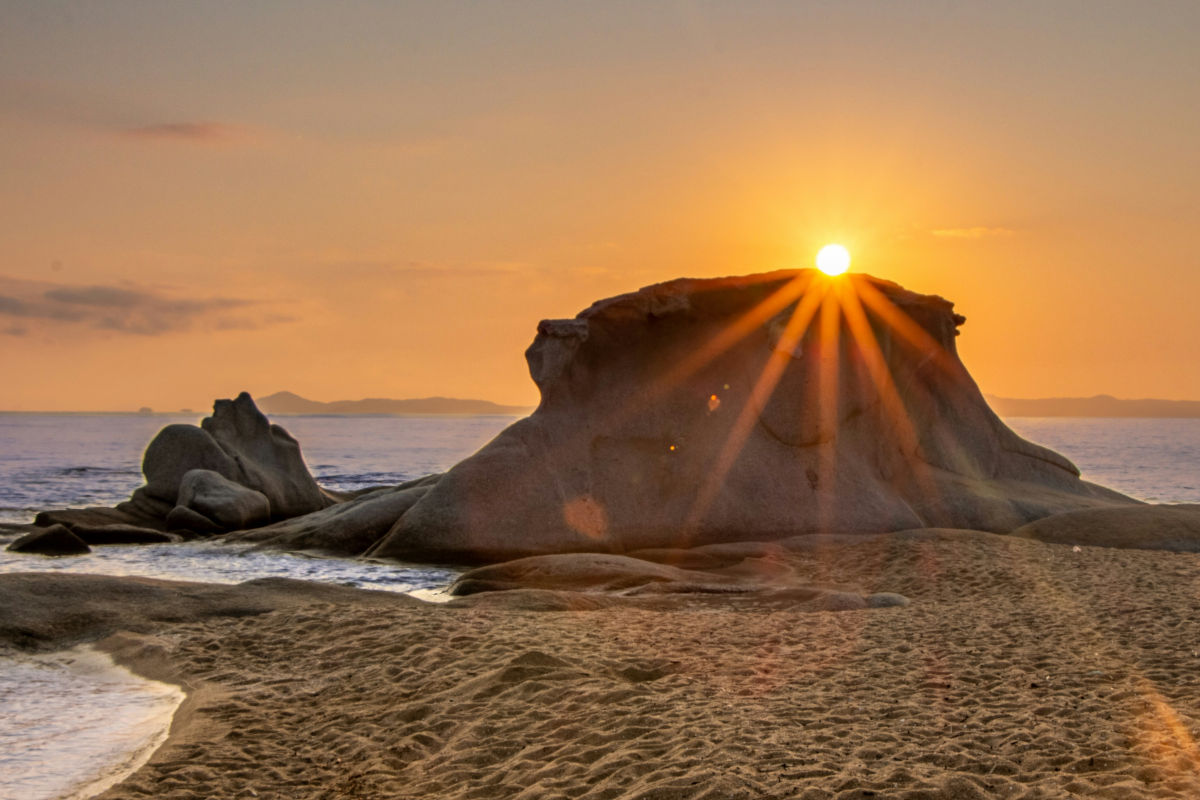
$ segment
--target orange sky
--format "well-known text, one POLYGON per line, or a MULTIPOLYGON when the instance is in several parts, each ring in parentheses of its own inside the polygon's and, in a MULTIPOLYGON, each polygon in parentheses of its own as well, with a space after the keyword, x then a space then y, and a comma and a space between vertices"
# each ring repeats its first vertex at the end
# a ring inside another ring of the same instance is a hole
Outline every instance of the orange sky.
POLYGON ((861 2, 715 3, 376 3, 318 4, 0 3, 0 409, 205 409, 213 397, 288 389, 319 400, 443 395, 532 404, 537 398, 522 358, 539 318, 571 316, 596 299, 683 275, 710 276, 809 265, 820 244, 840 240, 854 252, 854 268, 952 299, 966 318, 960 352, 985 392, 1007 396, 1147 396, 1200 399, 1200 316, 1193 310, 1200 286, 1200 5, 1190 2, 861 2))

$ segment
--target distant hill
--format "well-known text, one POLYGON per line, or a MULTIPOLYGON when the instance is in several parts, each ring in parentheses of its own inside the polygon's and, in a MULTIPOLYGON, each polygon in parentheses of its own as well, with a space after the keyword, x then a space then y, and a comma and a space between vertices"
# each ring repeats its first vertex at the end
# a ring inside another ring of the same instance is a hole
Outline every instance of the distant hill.
POLYGON ((266 414, 400 414, 423 415, 520 415, 529 413, 532 408, 521 406, 507 406, 481 400, 434 397, 415 399, 393 399, 375 398, 327 402, 313 401, 287 391, 283 391, 256 399, 257 406, 266 414))
POLYGON ((1179 401, 1156 399, 1120 399, 1105 394, 1086 398, 1060 398, 1026 399, 1003 398, 988 395, 987 401, 995 412, 1003 417, 1145 417, 1168 418, 1200 418, 1200 401, 1179 401))

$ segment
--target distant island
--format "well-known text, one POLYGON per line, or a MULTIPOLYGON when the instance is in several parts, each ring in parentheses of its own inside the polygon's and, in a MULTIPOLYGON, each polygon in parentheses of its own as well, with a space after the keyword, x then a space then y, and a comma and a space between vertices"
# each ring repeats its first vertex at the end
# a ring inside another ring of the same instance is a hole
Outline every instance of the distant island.
POLYGON ((1122 399, 1107 395, 1100 395, 1084 398, 1059 398, 1025 399, 1005 398, 988 395, 987 400, 994 411, 1002 417, 1109 417, 1200 418, 1200 401, 1180 401, 1157 399, 1122 399))
POLYGON ((256 399, 258 407, 267 414, 398 414, 425 415, 522 415, 530 412, 532 407, 502 405, 483 400, 434 397, 411 399, 374 398, 325 402, 310 400, 288 391, 282 391, 256 399))

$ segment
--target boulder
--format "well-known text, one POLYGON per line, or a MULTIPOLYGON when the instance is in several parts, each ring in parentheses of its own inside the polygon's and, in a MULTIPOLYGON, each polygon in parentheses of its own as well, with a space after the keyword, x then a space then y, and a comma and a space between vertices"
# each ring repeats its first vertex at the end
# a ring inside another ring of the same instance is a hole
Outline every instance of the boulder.
POLYGON ((1180 552, 1200 552, 1200 505, 1182 504, 1178 505, 1149 505, 1115 509, 1088 509, 1057 514, 1032 522, 1014 531, 1015 536, 1056 544, 1106 547, 1130 549, 1164 550, 1180 552))
POLYGON ((128 524, 109 524, 96 526, 78 525, 71 529, 76 536, 89 545, 146 544, 181 542, 181 537, 173 533, 128 524))
POLYGON ((217 523, 201 513, 182 505, 177 505, 166 515, 165 524, 169 531, 205 535, 217 534, 225 531, 217 523))
POLYGON ((714 574, 687 570, 621 555, 579 553, 535 556, 482 567, 463 573, 451 588, 451 595, 462 596, 488 591, 527 589, 570 591, 621 591, 658 583, 673 584, 677 586, 710 586, 724 585, 734 588, 737 582, 714 574))
POLYGON ((244 391, 235 400, 216 400, 212 416, 203 419, 200 427, 178 424, 166 426, 148 446, 143 461, 143 472, 146 478, 145 495, 175 505, 179 505, 179 494, 185 475, 194 469, 215 473, 233 483, 259 492, 268 499, 272 519, 284 519, 312 512, 330 505, 333 501, 324 495, 304 464, 299 445, 282 427, 270 423, 244 391))
MULTIPOLYGON (((147 446, 142 466, 146 484, 134 491, 129 499, 112 508, 65 509, 39 512, 34 523, 40 526, 62 524, 73 530, 111 529, 115 526, 210 535, 252 527, 317 511, 344 499, 322 491, 306 467, 297 442, 280 426, 271 424, 244 391, 234 400, 216 400, 212 416, 202 420, 201 425, 174 424, 164 427, 147 446)), ((162 541, 165 537, 148 537, 141 541, 162 541)))
POLYGON ((161 580, 141 577, 76 574, 67 572, 39 573, 0 574, 0 655, 57 650, 84 642, 100 640, 116 632, 153 633, 173 625, 201 622, 217 618, 241 618, 312 605, 332 605, 387 608, 420 606, 420 600, 395 592, 372 591, 315 582, 280 578, 262 578, 231 585, 161 580))
POLYGON ((224 537, 226 541, 258 543, 262 549, 303 550, 338 556, 359 556, 383 536, 400 517, 430 489, 431 482, 423 479, 393 487, 378 489, 310 514, 251 530, 233 532, 224 537))
POLYGON ((544 320, 525 356, 542 400, 533 414, 509 427, 478 452, 455 466, 397 522, 368 555, 413 560, 490 562, 552 552, 625 552, 641 548, 685 548, 709 543, 777 540, 804 534, 882 532, 934 526, 1008 532, 1044 516, 1077 509, 1130 506, 1138 501, 1083 481, 1066 457, 1021 439, 993 413, 957 355, 955 338, 963 321, 950 302, 861 274, 829 279, 810 269, 723 279, 680 279, 598 302, 571 320, 544 320))
MULTIPOLYGON (((179 423, 166 426, 148 444, 143 457, 142 470, 147 484, 140 490, 144 495, 172 507, 178 503, 178 494, 184 475, 193 470, 206 470, 214 472, 232 480, 238 475, 237 463, 206 430, 194 425, 179 423)), ((214 415, 218 408, 214 404, 214 415)))
POLYGON ((132 525, 140 527, 162 528, 162 518, 155 519, 132 514, 119 508, 95 507, 42 511, 37 514, 34 521, 35 525, 45 527, 56 525, 63 525, 71 529, 104 527, 111 525, 132 525))
POLYGON ((66 556, 86 554, 90 552, 89 546, 62 524, 56 524, 46 528, 25 534, 11 543, 6 549, 12 552, 53 556, 66 556))
POLYGON ((214 471, 205 469, 193 469, 183 474, 180 482, 177 500, 178 504, 204 515, 223 530, 236 530, 258 526, 268 522, 271 516, 271 505, 265 494, 234 482, 214 471))

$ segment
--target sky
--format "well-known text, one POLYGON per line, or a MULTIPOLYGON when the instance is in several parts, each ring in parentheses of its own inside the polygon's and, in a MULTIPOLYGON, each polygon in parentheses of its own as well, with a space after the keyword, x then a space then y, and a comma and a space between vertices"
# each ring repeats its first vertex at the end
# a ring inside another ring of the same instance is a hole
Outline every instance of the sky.
POLYGON ((599 299, 681 276, 706 277, 810 266, 820 245, 839 240, 854 254, 851 268, 948 298, 965 317, 959 353, 985 393, 1013 397, 1112 395, 1200 400, 1200 146, 1200 3, 1147 2, 855 2, 375 2, 0 2, 0 410, 204 409, 217 397, 290 390, 317 400, 444 395, 532 405, 538 398, 522 357, 541 318, 570 317, 599 299))

